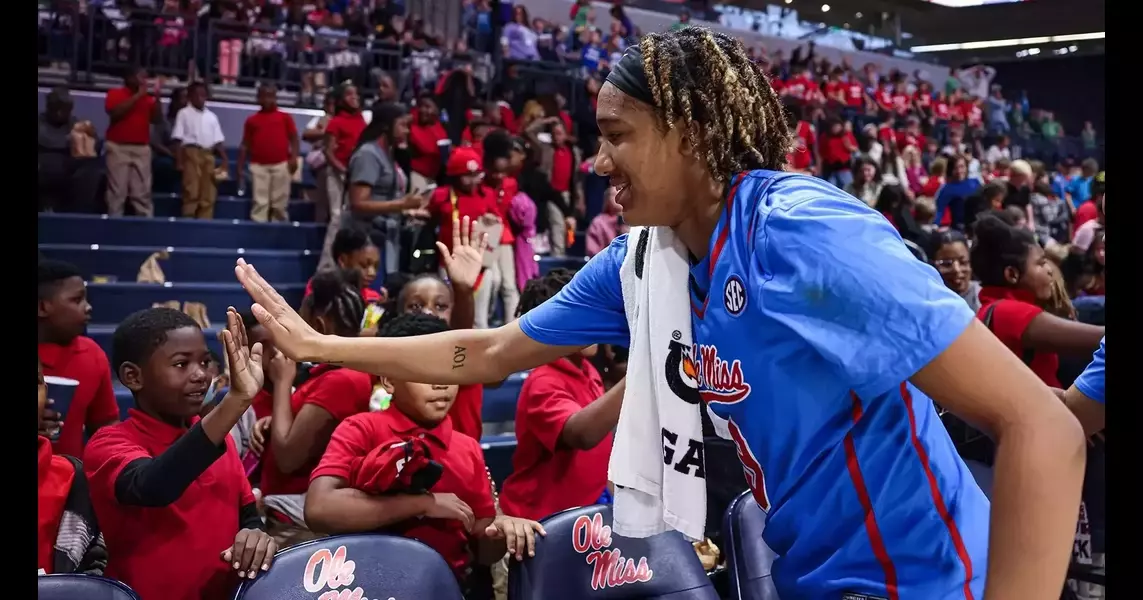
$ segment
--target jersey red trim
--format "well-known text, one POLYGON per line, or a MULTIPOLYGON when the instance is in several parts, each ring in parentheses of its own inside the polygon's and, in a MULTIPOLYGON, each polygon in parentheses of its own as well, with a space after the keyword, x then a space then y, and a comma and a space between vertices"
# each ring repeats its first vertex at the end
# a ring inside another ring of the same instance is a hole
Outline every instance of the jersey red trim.
MULTIPOLYGON (((886 591, 889 600, 899 600, 897 575, 895 567, 889 555, 875 516, 871 499, 862 473, 858 461, 852 428, 844 437, 844 446, 848 471, 865 515, 864 523, 875 557, 884 571, 886 591)), ((855 393, 851 391, 852 406, 852 421, 856 427, 863 413, 861 401, 855 393)))

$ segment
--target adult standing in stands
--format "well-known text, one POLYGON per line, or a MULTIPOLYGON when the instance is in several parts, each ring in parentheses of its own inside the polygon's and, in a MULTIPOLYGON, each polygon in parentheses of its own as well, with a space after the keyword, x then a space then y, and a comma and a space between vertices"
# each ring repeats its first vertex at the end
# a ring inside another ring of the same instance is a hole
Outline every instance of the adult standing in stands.
POLYGON ((342 208, 345 202, 345 180, 348 162, 360 137, 366 126, 366 121, 361 113, 360 100, 357 88, 351 83, 342 83, 336 91, 335 112, 326 126, 323 141, 323 149, 326 166, 325 188, 329 204, 329 223, 318 268, 332 266, 331 246, 342 218, 342 208))
POLYGON ((138 216, 153 217, 151 150, 150 146, 151 124, 162 120, 160 101, 146 88, 147 72, 142 67, 132 66, 124 74, 124 86, 107 91, 104 105, 110 121, 106 132, 105 157, 107 173, 107 186, 106 201, 109 215, 122 217, 127 200, 131 201, 133 212, 138 216))
POLYGON ((73 102, 66 87, 61 86, 52 90, 45 99, 45 111, 40 115, 38 127, 38 183, 39 209, 61 212, 78 212, 91 213, 98 212, 98 199, 96 195, 103 172, 102 164, 95 152, 96 131, 89 121, 78 121, 72 114, 73 102))
POLYGON ((409 133, 410 167, 411 184, 413 191, 425 191, 434 183, 440 173, 442 164, 442 153, 439 144, 449 141, 448 134, 441 122, 438 105, 431 94, 425 93, 418 97, 409 133))

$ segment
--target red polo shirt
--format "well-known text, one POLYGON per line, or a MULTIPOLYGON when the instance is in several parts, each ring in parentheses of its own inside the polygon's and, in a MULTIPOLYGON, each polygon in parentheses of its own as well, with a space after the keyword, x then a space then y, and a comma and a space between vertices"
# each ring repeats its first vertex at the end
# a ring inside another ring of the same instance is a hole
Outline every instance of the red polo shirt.
MULTIPOLYGON (((494 192, 486 186, 478 185, 472 193, 466 194, 455 191, 455 209, 459 221, 466 216, 475 221, 486 213, 498 214, 494 192)), ((439 187, 433 191, 427 208, 439 224, 438 240, 450 248, 452 244, 453 197, 454 193, 452 187, 439 187)))
POLYGON ((79 336, 66 345, 43 343, 38 344, 38 352, 44 375, 74 379, 80 382, 76 390, 67 414, 62 417, 64 423, 58 439, 54 444, 54 453, 82 457, 85 426, 118 420, 119 412, 111 381, 111 370, 107 356, 93 339, 83 336, 79 336))
POLYGON ((513 199, 518 192, 518 184, 515 178, 509 177, 505 177, 502 181, 500 188, 489 187, 493 194, 497 213, 504 225, 500 241, 500 245, 509 245, 514 243, 515 238, 511 228, 509 219, 510 207, 513 199))
POLYGON ((169 425, 135 409, 130 409, 128 419, 121 423, 103 428, 89 441, 83 461, 93 505, 107 544, 109 560, 104 575, 124 582, 144 599, 192 600, 229 597, 239 580, 230 565, 220 559, 219 554, 232 545, 239 528, 239 508, 255 501, 231 435, 226 437, 227 450, 173 504, 159 508, 125 506, 116 501, 115 483, 123 468, 134 460, 158 457, 187 431, 183 428, 169 425))
POLYGON ((483 384, 473 384, 460 386, 454 403, 449 412, 450 419, 456 432, 460 433, 479 441, 482 436, 482 414, 483 384))
MULTIPOLYGON (((291 398, 291 409, 295 418, 305 404, 312 404, 324 410, 340 422, 353 415, 367 410, 373 386, 373 376, 366 373, 322 364, 313 368, 309 379, 297 387, 291 398)), ((263 456, 263 467, 260 487, 264 495, 289 494, 304 494, 307 490, 312 468, 317 465, 317 460, 293 473, 282 473, 277 466, 272 442, 265 449, 263 456)))
POLYGON ((262 388, 252 399, 251 406, 254 409, 256 418, 260 419, 268 416, 272 416, 272 405, 273 397, 272 392, 262 388))
POLYGON ((513 472, 504 483, 499 499, 504 514, 538 520, 562 510, 596 503, 606 487, 613 436, 609 433, 600 444, 589 450, 575 450, 560 445, 559 440, 564 425, 571 416, 601 396, 604 391, 600 375, 588 360, 580 360, 577 364, 565 357, 533 370, 526 379, 517 402, 516 423, 517 448, 513 458, 513 472))
POLYGON ((441 152, 437 143, 448 138, 447 133, 441 123, 438 121, 426 126, 416 123, 410 125, 409 142, 412 152, 410 166, 413 171, 429 179, 435 179, 440 171, 441 163, 441 152))
POLYGON ((574 166, 574 155, 571 149, 566 146, 561 146, 553 149, 551 177, 551 184, 553 189, 559 192, 568 192, 571 188, 574 166))
POLYGON ((50 441, 42 436, 38 436, 38 523, 37 566, 50 575, 54 569, 54 548, 58 535, 63 513, 76 471, 72 464, 67 458, 53 454, 50 441))
MULTIPOLYGON (((150 94, 146 94, 135 102, 130 111, 120 120, 110 123, 106 131, 105 136, 107 141, 122 144, 146 145, 150 143, 151 117, 156 98, 150 94)), ((125 87, 121 87, 107 91, 105 98, 105 110, 109 111, 135 94, 125 87)))
POLYGON ((247 146, 250 163, 261 165, 275 165, 287 162, 290 156, 291 140, 297 137, 296 125, 290 115, 275 108, 269 111, 262 110, 248 117, 244 125, 243 141, 247 146))
POLYGON ((351 114, 343 112, 335 115, 330 119, 326 129, 326 134, 332 137, 336 144, 333 153, 334 157, 344 165, 348 167, 348 162, 361 134, 367 125, 364 118, 360 112, 351 114))
MULTIPOLYGON (((977 315, 983 322, 990 307, 994 306, 990 328, 994 335, 1019 357, 1023 359, 1026 351, 1021 339, 1032 320, 1044 310, 1036 304, 1036 298, 1031 294, 1022 290, 995 286, 983 286, 979 294, 982 305, 977 315)), ((1061 387, 1057 374, 1059 363, 1058 353, 1038 351, 1032 354, 1030 368, 1050 387, 1061 387)))
MULTIPOLYGON (((436 427, 428 430, 421 428, 400 412, 395 402, 389 409, 379 412, 362 413, 348 418, 337 427, 318 465, 311 474, 311 480, 326 475, 350 482, 351 461, 356 458, 362 458, 378 446, 396 443, 418 436, 429 441, 433 450, 432 459, 444 466, 440 480, 430 489, 434 493, 453 493, 468 505, 477 520, 494 518, 496 513, 483 454, 478 442, 467 436, 454 434, 451 418, 447 418, 436 427)), ((427 518, 414 520, 391 527, 390 532, 421 541, 441 554, 461 579, 470 561, 470 546, 473 540, 460 521, 427 518)))

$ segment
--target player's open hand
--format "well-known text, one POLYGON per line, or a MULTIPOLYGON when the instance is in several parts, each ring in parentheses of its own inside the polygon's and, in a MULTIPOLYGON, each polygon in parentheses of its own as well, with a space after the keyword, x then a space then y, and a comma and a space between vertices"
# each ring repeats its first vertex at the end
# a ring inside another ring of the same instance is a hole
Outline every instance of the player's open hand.
POLYGON ((473 289, 483 267, 484 252, 486 248, 486 233, 477 234, 474 229, 475 225, 466 215, 461 221, 454 217, 452 232, 452 247, 451 251, 441 242, 436 243, 442 264, 445 268, 452 284, 468 290, 473 289))
POLYGON ((264 381, 263 362, 263 347, 261 343, 256 343, 251 347, 242 319, 233 307, 227 307, 227 327, 219 335, 227 355, 230 372, 230 389, 227 395, 235 395, 247 401, 251 400, 262 388, 264 381))
POLYGON ((503 515, 499 515, 484 531, 484 536, 490 539, 505 539, 508 553, 514 555, 517 561, 523 560, 525 551, 528 557, 535 557, 535 535, 545 536, 546 532, 541 524, 535 521, 503 515))
POLYGON ((257 272, 253 265, 247 263, 239 257, 235 270, 236 277, 254 301, 251 309, 254 316, 263 327, 274 342, 274 346, 292 360, 300 362, 316 361, 321 335, 308 325, 274 288, 257 272))
POLYGON ((258 574, 259 570, 268 572, 277 549, 277 544, 271 536, 259 529, 244 529, 239 531, 235 537, 233 545, 222 552, 219 557, 237 571, 240 578, 254 579, 258 574))

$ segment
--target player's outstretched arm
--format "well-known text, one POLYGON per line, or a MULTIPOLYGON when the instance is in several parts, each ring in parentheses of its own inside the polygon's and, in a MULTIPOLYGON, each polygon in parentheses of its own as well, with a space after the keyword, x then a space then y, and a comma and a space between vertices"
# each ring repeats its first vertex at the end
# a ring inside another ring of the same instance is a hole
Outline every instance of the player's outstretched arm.
POLYGON ((1070 559, 1085 465, 1085 439, 1080 425, 1049 388, 981 323, 974 319, 951 345, 911 378, 914 384, 942 406, 991 434, 997 443, 990 523, 989 555, 985 599, 1058 597, 1070 559))
POLYGON ((251 311, 273 340, 275 347, 293 360, 339 364, 353 369, 403 380, 450 384, 470 384, 500 381, 512 373, 541 365, 580 350, 583 346, 551 346, 534 341, 525 334, 516 321, 499 328, 455 330, 433 335, 396 338, 355 337, 345 338, 320 334, 308 325, 288 303, 258 273, 253 266, 240 259, 235 271, 237 277, 254 301, 251 311))

